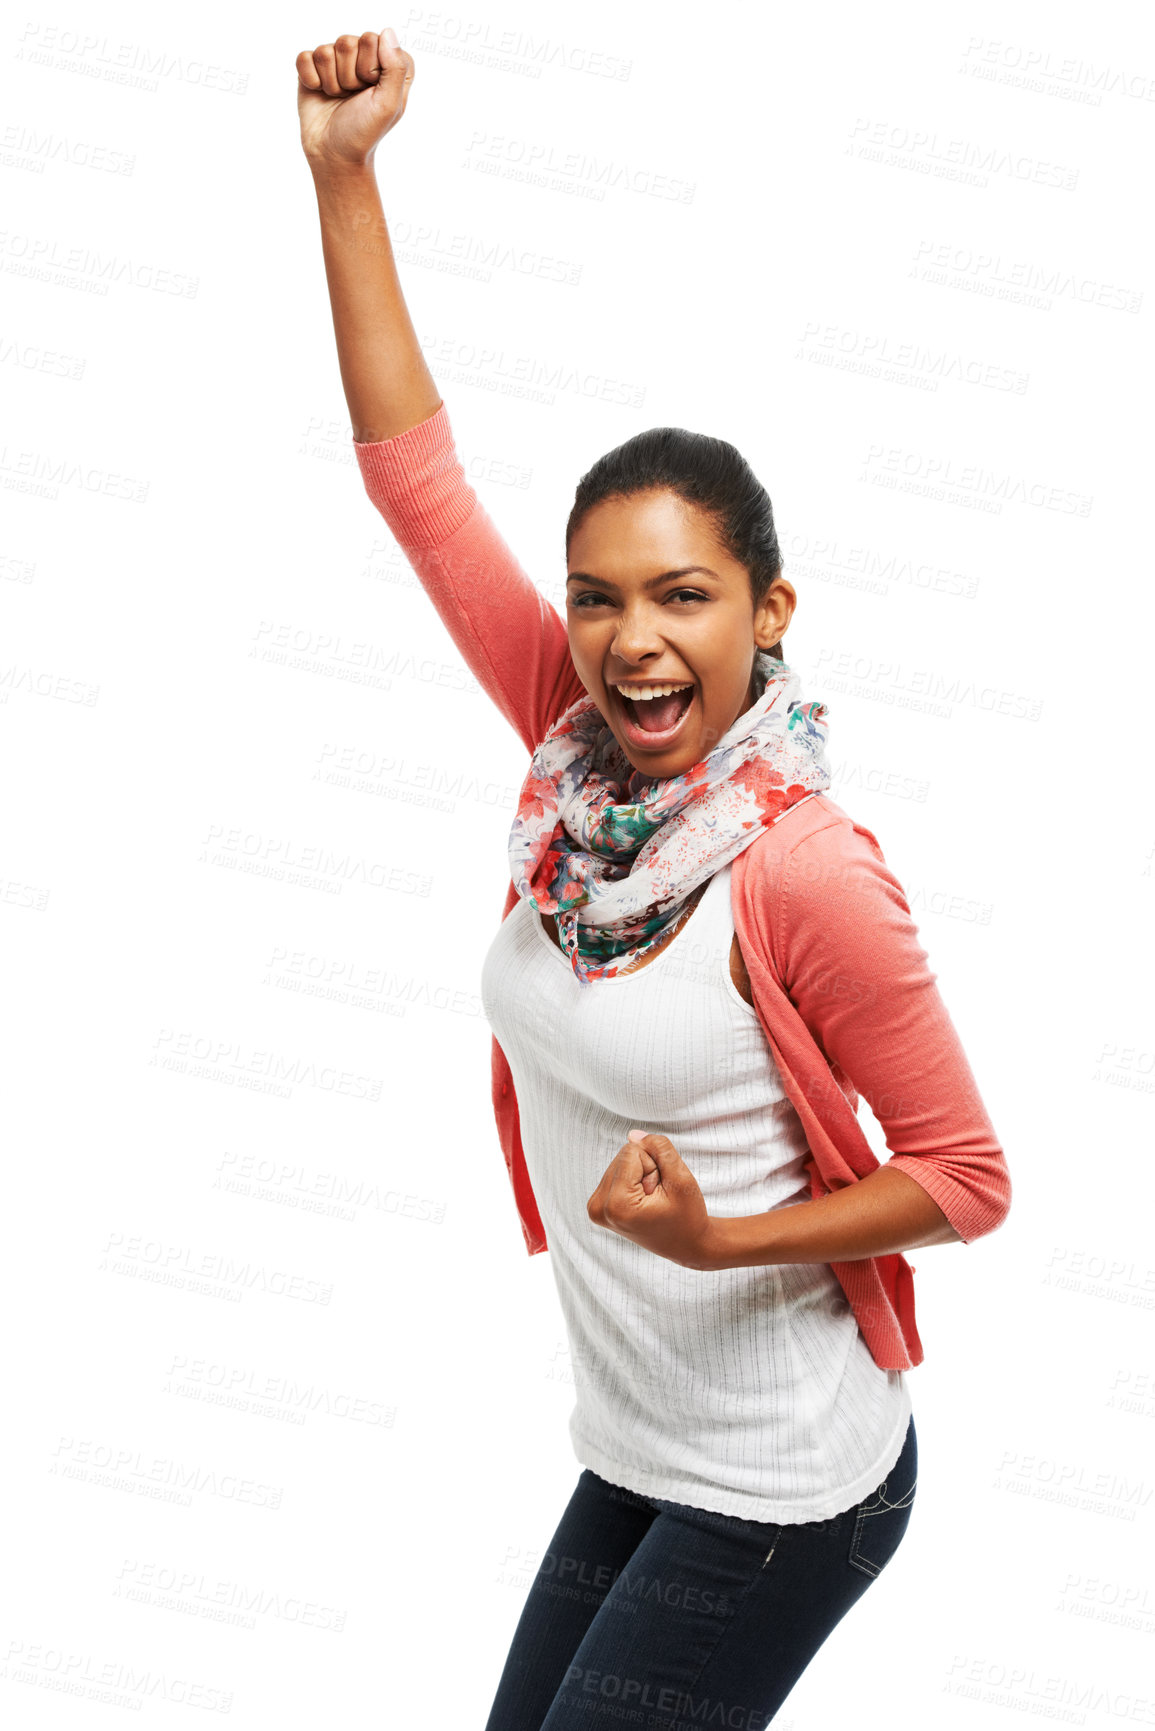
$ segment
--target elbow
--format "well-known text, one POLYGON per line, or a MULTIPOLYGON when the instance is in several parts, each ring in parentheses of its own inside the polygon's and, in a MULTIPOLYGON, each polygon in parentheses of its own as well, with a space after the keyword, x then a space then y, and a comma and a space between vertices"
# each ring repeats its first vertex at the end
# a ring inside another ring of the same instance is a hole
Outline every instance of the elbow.
POLYGON ((981 1156, 955 1151, 946 1155, 895 1156, 889 1163, 918 1181, 930 1193, 955 1235, 946 1241, 968 1244, 997 1230, 1004 1222, 1010 1210, 1012 1195, 1010 1176, 1001 1150, 994 1152, 988 1148, 981 1156))
POLYGON ((1003 1226, 1010 1212, 1012 1200, 1012 1188, 1009 1176, 1004 1166, 1001 1183, 991 1191, 978 1200, 972 1216, 967 1220, 965 1231, 960 1230, 960 1236, 965 1244, 993 1233, 1003 1226))

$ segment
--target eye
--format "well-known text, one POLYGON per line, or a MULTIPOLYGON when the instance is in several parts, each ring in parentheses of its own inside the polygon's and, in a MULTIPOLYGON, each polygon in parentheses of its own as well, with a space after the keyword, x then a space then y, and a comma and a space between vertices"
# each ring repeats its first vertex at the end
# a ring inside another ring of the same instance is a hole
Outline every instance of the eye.
MULTIPOLYGON (((567 604, 575 609, 586 610, 587 604, 600 605, 611 605, 611 598, 599 592, 588 591, 569 595, 567 604)), ((710 598, 701 592, 690 589, 681 589, 671 592, 664 598, 669 601, 695 602, 706 601, 710 598)))

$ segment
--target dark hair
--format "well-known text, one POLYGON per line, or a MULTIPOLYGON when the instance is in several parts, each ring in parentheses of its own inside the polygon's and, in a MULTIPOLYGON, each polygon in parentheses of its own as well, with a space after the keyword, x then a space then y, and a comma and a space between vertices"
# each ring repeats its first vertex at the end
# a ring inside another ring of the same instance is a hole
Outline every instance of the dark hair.
MULTIPOLYGON (((567 558, 574 531, 591 507, 613 497, 626 497, 649 490, 668 489, 711 515, 719 542, 748 572, 753 603, 757 606, 781 572, 782 564, 770 497, 738 450, 722 439, 673 427, 660 427, 641 432, 599 458, 579 480, 566 528, 565 542, 567 558)), ((777 660, 784 659, 780 642, 767 652, 777 660)))

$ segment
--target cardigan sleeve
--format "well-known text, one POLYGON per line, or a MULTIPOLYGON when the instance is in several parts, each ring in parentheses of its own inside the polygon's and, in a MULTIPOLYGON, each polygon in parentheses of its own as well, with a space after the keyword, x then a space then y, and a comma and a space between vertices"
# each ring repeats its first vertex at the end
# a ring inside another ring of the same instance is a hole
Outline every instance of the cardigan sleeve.
POLYGON ((485 691, 531 752, 557 717, 585 692, 570 658, 566 624, 525 572, 479 500, 458 457, 444 401, 428 419, 388 440, 352 443, 367 494, 384 519, 429 596, 462 657, 485 691))
POLYGON ((876 1115, 892 1157, 887 1164, 907 1173, 927 1191, 966 1244, 1001 1225, 1010 1208, 1011 1186, 1006 1161, 938 987, 901 886, 869 831, 849 821, 801 838, 783 864, 775 938, 779 969, 785 990, 829 1062, 840 1069, 876 1115))

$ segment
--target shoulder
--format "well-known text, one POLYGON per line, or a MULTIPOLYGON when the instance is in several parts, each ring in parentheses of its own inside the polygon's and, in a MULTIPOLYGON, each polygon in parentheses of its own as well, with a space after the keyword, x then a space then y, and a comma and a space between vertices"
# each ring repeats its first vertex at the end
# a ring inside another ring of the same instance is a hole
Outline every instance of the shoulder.
POLYGON ((778 887, 832 868, 846 868, 856 862, 886 865, 882 850, 873 832, 852 817, 825 794, 816 794, 795 804, 735 859, 735 869, 755 887, 778 887))
POLYGON ((806 950, 863 941, 883 923, 909 919, 910 911, 902 886, 889 867, 875 834, 822 793, 795 805, 733 861, 733 896, 735 923, 741 941, 744 937, 771 953, 780 972, 789 972, 798 953, 806 950))

